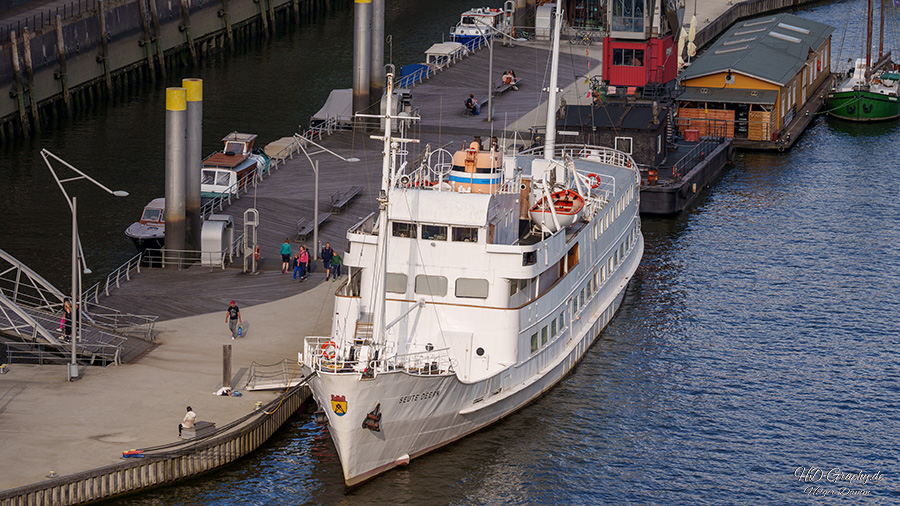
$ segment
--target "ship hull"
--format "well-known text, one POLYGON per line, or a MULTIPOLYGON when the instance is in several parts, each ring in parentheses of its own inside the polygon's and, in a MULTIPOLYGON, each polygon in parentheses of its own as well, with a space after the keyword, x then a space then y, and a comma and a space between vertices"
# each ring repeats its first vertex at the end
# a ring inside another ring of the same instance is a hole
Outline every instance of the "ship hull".
POLYGON ((642 256, 644 240, 640 239, 617 271, 618 278, 592 300, 583 316, 574 321, 555 346, 549 346, 526 362, 479 381, 463 382, 454 374, 419 375, 400 370, 380 374, 368 380, 360 374, 332 373, 320 371, 309 383, 313 396, 325 412, 330 426, 329 430, 342 464, 346 485, 354 486, 386 471, 484 428, 520 409, 545 393, 568 374, 582 358, 621 305, 627 285, 642 256), (369 412, 381 417, 378 431, 366 429, 363 423, 369 412))
POLYGON ((900 117, 900 101, 896 95, 887 95, 860 90, 829 92, 827 110, 831 116, 848 121, 863 122, 885 121, 900 117))

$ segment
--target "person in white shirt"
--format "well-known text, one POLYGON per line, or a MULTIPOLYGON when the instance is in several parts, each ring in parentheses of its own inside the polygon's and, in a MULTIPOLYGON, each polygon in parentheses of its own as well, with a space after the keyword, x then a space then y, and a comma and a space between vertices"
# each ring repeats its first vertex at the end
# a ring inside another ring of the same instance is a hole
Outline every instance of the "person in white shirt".
POLYGON ((182 423, 178 425, 179 431, 179 438, 182 434, 182 428, 193 428, 195 424, 197 416, 193 411, 191 406, 187 406, 186 411, 187 411, 182 423))

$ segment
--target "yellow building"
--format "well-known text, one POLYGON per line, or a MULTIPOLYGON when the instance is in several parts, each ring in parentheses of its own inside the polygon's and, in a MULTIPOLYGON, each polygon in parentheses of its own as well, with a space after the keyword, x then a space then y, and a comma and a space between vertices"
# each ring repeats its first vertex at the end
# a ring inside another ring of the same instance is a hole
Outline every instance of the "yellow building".
POLYGON ((682 135, 688 130, 697 130, 701 136, 712 135, 757 141, 774 141, 821 84, 830 76, 830 46, 833 27, 786 13, 737 22, 686 69, 679 77, 684 92, 677 98, 679 106, 676 123, 682 135))

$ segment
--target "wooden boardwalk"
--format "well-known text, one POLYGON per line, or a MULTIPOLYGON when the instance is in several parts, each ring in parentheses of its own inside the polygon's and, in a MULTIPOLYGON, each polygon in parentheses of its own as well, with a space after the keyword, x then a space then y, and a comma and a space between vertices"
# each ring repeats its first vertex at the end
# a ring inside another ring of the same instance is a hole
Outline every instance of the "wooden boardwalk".
MULTIPOLYGON (((352 185, 364 186, 362 193, 320 227, 318 246, 313 244, 312 234, 298 244, 296 224, 301 217, 312 218, 314 199, 314 173, 309 159, 301 152, 284 162, 254 190, 243 195, 219 213, 233 215, 237 234, 243 233, 243 212, 254 206, 259 212, 258 238, 262 256, 259 275, 242 274, 242 259, 238 257, 227 269, 194 266, 186 269, 145 269, 101 300, 103 304, 130 313, 158 315, 163 320, 218 311, 224 313, 230 299, 243 307, 285 298, 307 290, 325 279, 321 261, 317 261, 310 279, 301 283, 281 273, 280 244, 289 237, 296 253, 301 243, 317 251, 327 240, 338 253, 346 250, 346 230, 375 210, 382 165, 381 142, 370 138, 374 132, 339 131, 317 142, 346 158, 360 158, 356 163, 346 162, 313 146, 308 147, 311 160, 320 162, 319 212, 331 210, 331 195, 352 185)), ((488 49, 483 49, 412 88, 413 106, 418 108, 422 120, 413 125, 411 136, 421 138, 421 144, 409 146, 409 159, 414 160, 429 142, 432 146, 445 145, 452 152, 472 140, 473 135, 501 136, 503 127, 536 110, 542 98, 549 52, 547 48, 530 43, 511 47, 496 44, 494 51, 494 73, 498 80, 504 71, 514 69, 523 82, 518 91, 509 91, 494 100, 496 122, 485 121, 486 115, 463 116, 463 103, 469 92, 478 93, 471 83, 477 83, 483 97, 487 92, 488 49)), ((584 46, 563 46, 573 54, 562 58, 559 87, 569 86, 589 67, 584 46)), ((599 67, 599 61, 592 60, 589 68, 599 67)))

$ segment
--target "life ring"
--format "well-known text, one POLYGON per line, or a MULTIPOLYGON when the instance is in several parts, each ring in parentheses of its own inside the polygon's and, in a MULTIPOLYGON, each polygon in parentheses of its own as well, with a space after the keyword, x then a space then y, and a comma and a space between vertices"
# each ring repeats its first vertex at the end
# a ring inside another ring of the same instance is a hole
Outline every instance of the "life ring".
POLYGON ((335 341, 328 341, 322 345, 322 354, 325 359, 330 360, 335 359, 337 347, 335 341))
POLYGON ((254 250, 254 260, 258 263, 260 259, 260 250, 259 246, 256 246, 254 250))
POLYGON ((599 176, 595 173, 590 173, 587 177, 588 184, 590 184, 591 188, 595 188, 599 187, 601 181, 599 176))

